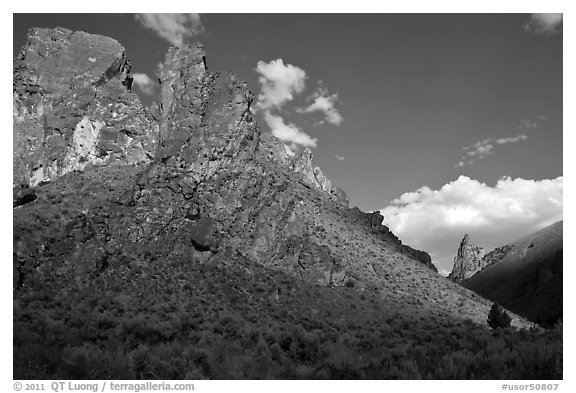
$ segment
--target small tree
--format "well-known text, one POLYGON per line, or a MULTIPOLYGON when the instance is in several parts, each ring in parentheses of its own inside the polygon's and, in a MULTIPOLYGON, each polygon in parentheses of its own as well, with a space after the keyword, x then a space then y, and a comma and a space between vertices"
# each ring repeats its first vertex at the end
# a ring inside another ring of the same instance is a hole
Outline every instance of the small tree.
POLYGON ((493 329, 497 329, 509 327, 511 322, 511 318, 497 303, 493 303, 492 307, 489 313, 487 321, 488 323, 493 329))

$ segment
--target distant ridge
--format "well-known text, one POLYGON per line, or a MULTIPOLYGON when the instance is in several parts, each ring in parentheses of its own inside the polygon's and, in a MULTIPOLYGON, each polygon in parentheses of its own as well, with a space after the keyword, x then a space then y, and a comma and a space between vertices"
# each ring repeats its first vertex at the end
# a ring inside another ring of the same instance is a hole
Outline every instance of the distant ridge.
POLYGON ((563 220, 506 245, 500 247, 485 255, 482 259, 483 268, 460 283, 464 286, 486 298, 494 301, 534 322, 546 327, 552 326, 562 317, 563 295, 563 220))

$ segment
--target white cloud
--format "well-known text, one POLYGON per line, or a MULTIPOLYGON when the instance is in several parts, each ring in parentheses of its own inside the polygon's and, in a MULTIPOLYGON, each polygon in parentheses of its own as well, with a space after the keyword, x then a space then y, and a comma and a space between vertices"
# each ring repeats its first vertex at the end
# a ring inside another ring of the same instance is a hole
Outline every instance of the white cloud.
POLYGON ((400 198, 394 200, 381 211, 384 216, 384 223, 408 245, 429 252, 440 269, 451 270, 453 259, 460 241, 464 234, 468 233, 475 244, 483 247, 488 251, 561 220, 563 215, 563 177, 538 181, 503 177, 492 187, 465 176, 461 176, 456 180, 443 186, 437 191, 424 186, 416 191, 403 194, 400 198))
POLYGON ((199 14, 178 14, 162 13, 158 14, 150 13, 135 14, 135 19, 145 27, 154 31, 160 37, 164 39, 173 45, 180 47, 184 44, 185 38, 191 38, 204 32, 204 27, 199 14))
POLYGON ((447 277, 451 272, 451 270, 445 269, 440 269, 439 268, 438 273, 441 275, 445 277, 447 277))
MULTIPOLYGON (((305 71, 301 68, 291 64, 284 63, 283 59, 277 59, 267 62, 259 61, 255 69, 259 76, 258 80, 261 87, 256 107, 263 111, 264 120, 271 129, 273 135, 295 150, 301 147, 317 147, 317 138, 312 138, 295 125, 284 121, 284 118, 276 113, 283 111, 285 105, 293 100, 305 90, 307 76, 305 71)), ((338 125, 343 121, 342 117, 335 107, 338 98, 338 94, 330 94, 322 85, 320 81, 320 87, 308 98, 309 104, 306 108, 296 108, 297 113, 309 113, 319 111, 324 114, 324 119, 315 124, 327 122, 338 125)))
POLYGON ((529 21, 524 25, 524 29, 526 33, 538 35, 544 35, 546 36, 555 34, 561 31, 560 25, 562 24, 563 20, 563 13, 535 13, 531 15, 531 16, 529 21))
POLYGON ((312 138, 295 125, 284 121, 283 117, 272 113, 281 109, 287 103, 293 100, 295 96, 301 93, 305 88, 306 72, 302 69, 296 66, 289 64, 285 64, 281 58, 267 62, 259 61, 255 69, 259 75, 259 82, 261 86, 261 90, 258 96, 257 107, 263 110, 264 120, 270 128, 274 136, 290 147, 293 151, 297 150, 301 147, 317 147, 317 138, 312 138))
POLYGON ((299 94, 304 90, 306 75, 305 71, 298 67, 290 64, 285 64, 281 58, 267 62, 259 61, 255 70, 260 75, 259 82, 261 85, 261 91, 258 96, 258 107, 262 109, 279 109, 287 102, 293 100, 295 94, 299 94))
POLYGON ((290 146, 291 150, 296 150, 300 147, 317 147, 317 138, 312 138, 296 126, 293 124, 286 124, 281 116, 274 115, 268 111, 264 111, 264 118, 265 121, 271 129, 274 136, 286 144, 290 146))
POLYGON ((509 137, 499 138, 494 141, 498 144, 500 144, 515 143, 520 141, 524 141, 528 139, 528 138, 529 137, 524 134, 520 134, 513 137, 509 137))
POLYGON ((134 73, 133 75, 132 73, 133 80, 133 84, 137 86, 143 93, 148 95, 152 95, 154 91, 154 82, 148 75, 141 73, 134 73))
POLYGON ((342 156, 335 154, 334 156, 337 160, 342 161, 346 160, 345 159, 345 158, 346 157, 342 156))
POLYGON ((453 166, 456 168, 462 167, 466 165, 470 165, 476 161, 474 160, 483 160, 485 157, 494 153, 495 145, 500 145, 519 142, 527 140, 528 136, 524 134, 519 134, 513 137, 507 137, 497 138, 491 137, 477 142, 472 145, 462 148, 460 157, 458 163, 453 166))
MULTIPOLYGON (((518 128, 521 129, 525 129, 529 130, 531 129, 535 129, 538 127, 538 123, 536 121, 524 120, 523 120, 518 128)), ((537 117, 538 119, 538 116, 537 117)))
POLYGON ((493 154, 493 150, 494 146, 492 137, 484 140, 475 143, 474 145, 466 147, 464 148, 466 156, 474 157, 479 156, 477 157, 482 158, 487 155, 493 154))
POLYGON ((295 109, 300 113, 309 113, 319 111, 323 113, 325 117, 325 121, 335 125, 339 125, 342 123, 343 119, 339 112, 335 107, 335 105, 338 100, 338 94, 329 94, 327 90, 322 86, 307 99, 312 102, 306 107, 295 109))

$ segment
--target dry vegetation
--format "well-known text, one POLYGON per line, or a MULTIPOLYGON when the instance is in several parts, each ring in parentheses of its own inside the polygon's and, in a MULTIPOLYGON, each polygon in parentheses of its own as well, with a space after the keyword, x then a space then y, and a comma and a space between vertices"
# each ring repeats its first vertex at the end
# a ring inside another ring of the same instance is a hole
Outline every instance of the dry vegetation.
POLYGON ((269 268, 236 254, 227 260, 202 263, 192 258, 169 259, 146 248, 122 248, 106 242, 107 224, 96 217, 115 217, 115 223, 131 211, 126 204, 129 185, 140 169, 126 167, 66 175, 65 179, 38 188, 38 201, 15 209, 15 249, 43 246, 35 266, 14 264, 17 271, 14 294, 14 379, 130 379, 265 378, 474 379, 562 379, 562 330, 519 330, 512 328, 493 331, 486 324, 487 310, 467 290, 429 272, 428 268, 401 256, 377 254, 367 232, 363 237, 335 221, 322 223, 327 230, 317 237, 344 255, 342 237, 350 254, 346 282, 337 287, 314 285, 276 268, 269 268), (76 246, 94 233, 100 234, 107 250, 99 266, 67 266, 62 256, 73 252, 76 246), (467 317, 479 303, 481 307, 475 321, 467 317), (337 237, 336 243, 325 240, 337 237), (87 230, 95 225, 99 231, 87 230))
POLYGON ((147 274, 133 272, 127 265, 114 274, 102 274, 84 287, 64 292, 57 283, 37 282, 24 296, 16 298, 14 304, 14 379, 99 379, 296 378, 315 379, 332 378, 408 379, 562 379, 562 328, 545 331, 508 329, 493 331, 470 321, 458 322, 445 316, 400 314, 371 292, 348 287, 328 288, 303 283, 281 273, 265 269, 240 258, 231 266, 216 266, 159 260, 147 274))

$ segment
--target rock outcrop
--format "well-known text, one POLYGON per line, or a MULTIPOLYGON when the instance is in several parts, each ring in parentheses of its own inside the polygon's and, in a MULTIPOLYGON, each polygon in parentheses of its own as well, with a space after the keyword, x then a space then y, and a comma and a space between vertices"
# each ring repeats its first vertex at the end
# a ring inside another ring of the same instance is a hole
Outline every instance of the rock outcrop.
POLYGON ((83 169, 89 165, 134 164, 149 162, 153 158, 158 132, 158 126, 150 111, 142 106, 137 96, 130 91, 132 79, 129 61, 122 46, 111 38, 80 32, 73 32, 64 28, 48 29, 35 28, 30 30, 27 43, 14 61, 13 103, 13 161, 13 182, 15 187, 33 187, 41 183, 53 180, 66 173, 83 169))
MULTIPOLYGON (((127 189, 115 200, 128 211, 122 214, 130 219, 117 220, 106 217, 106 233, 86 235, 89 239, 76 245, 68 257, 84 266, 100 266, 111 252, 102 239, 110 238, 126 252, 133 250, 137 254, 144 249, 155 255, 189 259, 204 263, 211 261, 230 262, 239 257, 248 258, 323 285, 341 285, 349 267, 317 233, 321 211, 348 212, 348 200, 345 193, 332 185, 319 168, 314 166, 310 149, 291 156, 282 143, 259 130, 251 106, 254 95, 233 74, 212 72, 207 69, 205 51, 201 44, 172 48, 167 53, 160 79, 159 119, 155 119, 130 90, 130 67, 123 48, 111 38, 59 29, 34 29, 15 64, 14 189, 16 206, 34 200, 33 187, 72 172, 100 166, 136 165, 138 173, 134 180, 126 179, 127 189)), ((381 223, 382 216, 364 222, 395 251, 434 268, 427 254, 404 245, 381 223)))
MULTIPOLYGON (((251 106, 253 94, 233 74, 209 72, 206 66, 204 48, 199 44, 187 47, 169 49, 161 76, 160 135, 155 160, 139 177, 132 201, 137 211, 131 232, 133 242, 158 242, 157 248, 166 254, 178 256, 188 255, 200 261, 217 260, 229 262, 239 255, 290 271, 310 280, 326 285, 338 282, 338 272, 343 271, 338 259, 332 256, 328 247, 314 240, 307 229, 309 212, 303 201, 308 199, 302 193, 306 182, 298 183, 289 164, 290 157, 276 153, 286 149, 275 139, 263 138, 255 121, 251 106)), ((319 192, 324 203, 337 198, 331 193, 332 188, 316 186, 315 192, 319 192)))
POLYGON ((333 187, 331 181, 325 176, 320 168, 313 165, 313 161, 312 152, 306 147, 301 153, 295 156, 290 165, 294 172, 302 174, 304 183, 308 185, 319 189, 328 194, 328 195, 339 203, 347 207, 349 203, 348 198, 344 191, 336 187, 333 187))
POLYGON ((452 271, 449 275, 448 278, 456 282, 460 283, 466 280, 485 267, 486 263, 483 258, 485 254, 484 249, 473 244, 470 241, 469 235, 466 233, 461 242, 456 256, 454 259, 454 263, 452 271))
POLYGON ((411 247, 403 244, 401 240, 385 225, 383 223, 384 218, 379 211, 368 213, 363 212, 356 207, 354 207, 345 213, 351 218, 353 222, 367 227, 368 231, 375 235, 385 243, 385 244, 396 252, 418 261, 435 272, 437 272, 437 268, 432 262, 430 255, 425 251, 414 249, 411 247))

